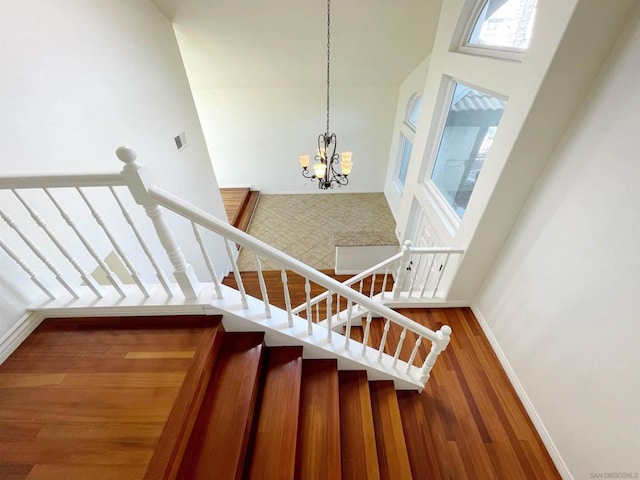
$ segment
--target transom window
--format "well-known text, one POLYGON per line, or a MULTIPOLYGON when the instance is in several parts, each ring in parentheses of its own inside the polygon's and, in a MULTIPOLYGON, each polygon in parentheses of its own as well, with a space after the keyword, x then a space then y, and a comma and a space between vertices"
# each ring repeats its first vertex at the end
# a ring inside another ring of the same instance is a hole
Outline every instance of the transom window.
POLYGON ((535 17, 537 0, 484 0, 473 22, 470 26, 463 40, 461 50, 469 52, 492 55, 491 50, 519 53, 524 52, 529 46, 535 17), (473 52, 475 48, 484 49, 484 52, 473 52))
POLYGON ((433 185, 446 204, 450 206, 457 217, 462 219, 486 157, 490 149, 506 104, 504 100, 460 83, 455 83, 446 119, 435 160, 427 183, 433 185))

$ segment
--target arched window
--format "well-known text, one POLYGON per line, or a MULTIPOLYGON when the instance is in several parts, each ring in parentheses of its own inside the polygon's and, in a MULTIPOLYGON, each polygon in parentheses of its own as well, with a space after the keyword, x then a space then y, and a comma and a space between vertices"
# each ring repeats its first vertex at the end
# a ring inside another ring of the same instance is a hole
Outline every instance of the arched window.
POLYGON ((482 0, 476 10, 462 40, 461 50, 467 53, 474 53, 483 55, 504 56, 510 54, 518 54, 526 51, 530 43, 536 10, 537 0, 482 0))
POLYGON ((399 190, 403 190, 406 180, 412 149, 415 133, 417 127, 422 100, 421 95, 414 94, 408 103, 403 123, 400 127, 400 145, 396 170, 396 183, 399 190))
POLYGON ((421 96, 418 95, 413 97, 409 105, 408 112, 405 120, 408 125, 413 128, 414 132, 417 127, 422 100, 421 96))

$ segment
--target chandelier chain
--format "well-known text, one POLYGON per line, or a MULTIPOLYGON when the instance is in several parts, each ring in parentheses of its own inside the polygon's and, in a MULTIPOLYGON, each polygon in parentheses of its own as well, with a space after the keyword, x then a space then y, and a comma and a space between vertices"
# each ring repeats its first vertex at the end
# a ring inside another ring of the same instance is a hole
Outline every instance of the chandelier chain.
POLYGON ((327 0, 327 96, 327 119, 326 132, 328 135, 330 131, 329 127, 330 111, 330 0, 327 0))

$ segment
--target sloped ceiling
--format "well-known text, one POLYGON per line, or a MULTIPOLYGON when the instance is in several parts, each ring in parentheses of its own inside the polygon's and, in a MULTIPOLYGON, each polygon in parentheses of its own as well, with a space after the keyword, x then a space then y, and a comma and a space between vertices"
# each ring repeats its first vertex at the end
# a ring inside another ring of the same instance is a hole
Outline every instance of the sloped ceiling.
MULTIPOLYGON (((173 23, 190 81, 194 88, 244 88, 323 85, 326 81, 326 1, 320 0, 151 0, 173 23)), ((440 0, 333 0, 331 6, 331 84, 366 84, 397 85, 430 53, 440 10, 440 0)))

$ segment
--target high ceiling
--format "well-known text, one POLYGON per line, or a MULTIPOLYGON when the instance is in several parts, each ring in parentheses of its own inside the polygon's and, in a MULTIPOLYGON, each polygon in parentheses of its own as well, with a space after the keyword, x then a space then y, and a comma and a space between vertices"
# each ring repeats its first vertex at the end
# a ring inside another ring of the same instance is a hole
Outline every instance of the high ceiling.
MULTIPOLYGON (((152 0, 173 23, 190 80, 194 88, 270 87, 323 85, 326 81, 326 1, 320 0, 152 0)), ((331 84, 398 84, 430 53, 440 8, 440 0, 333 0, 331 6, 331 84)))

